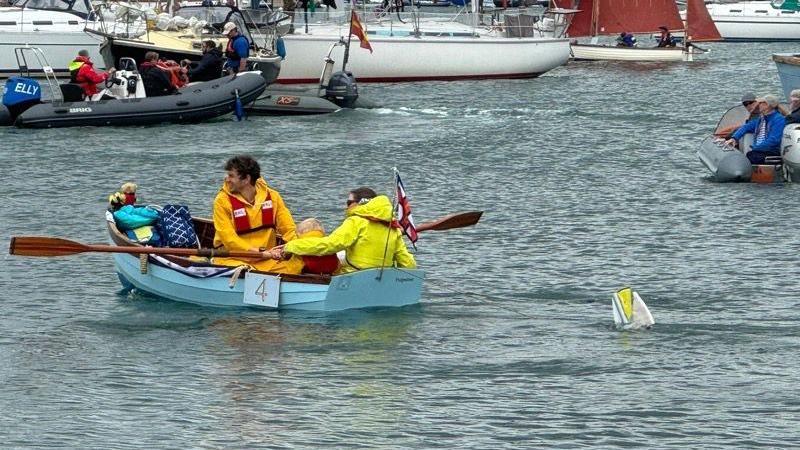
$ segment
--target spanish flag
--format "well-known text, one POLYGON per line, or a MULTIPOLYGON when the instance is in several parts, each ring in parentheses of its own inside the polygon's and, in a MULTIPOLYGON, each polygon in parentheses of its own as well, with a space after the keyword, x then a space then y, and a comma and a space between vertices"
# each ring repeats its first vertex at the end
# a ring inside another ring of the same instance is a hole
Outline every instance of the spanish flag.
POLYGON ((360 47, 369 50, 372 54, 372 48, 369 42, 365 31, 354 9, 351 12, 350 35, 354 35, 358 37, 360 41, 360 47))

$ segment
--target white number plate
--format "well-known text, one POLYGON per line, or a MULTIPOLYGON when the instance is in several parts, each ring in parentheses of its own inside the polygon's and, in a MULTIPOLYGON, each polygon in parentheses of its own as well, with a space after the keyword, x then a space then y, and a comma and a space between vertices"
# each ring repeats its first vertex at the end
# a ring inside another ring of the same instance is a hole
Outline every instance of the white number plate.
POLYGON ((280 277, 260 274, 250 272, 245 276, 244 295, 243 300, 245 304, 276 308, 278 307, 280 286, 280 277))

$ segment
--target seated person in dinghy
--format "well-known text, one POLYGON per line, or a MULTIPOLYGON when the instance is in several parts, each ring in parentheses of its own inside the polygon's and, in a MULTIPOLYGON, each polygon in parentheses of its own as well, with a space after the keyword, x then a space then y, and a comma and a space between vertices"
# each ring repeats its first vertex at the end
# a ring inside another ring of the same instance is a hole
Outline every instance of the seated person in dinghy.
POLYGON ((729 145, 737 145, 743 136, 748 133, 753 133, 755 137, 754 142, 750 150, 746 155, 752 164, 764 164, 766 156, 780 156, 780 146, 785 125, 785 118, 777 109, 780 102, 774 94, 755 99, 759 105, 760 117, 747 122, 734 133, 731 139, 725 142, 729 145))
POLYGON ((215 228, 214 248, 223 248, 229 251, 253 251, 262 253, 263 259, 256 260, 214 257, 212 261, 215 264, 234 266, 246 265, 260 271, 293 274, 299 274, 303 268, 303 259, 274 260, 271 253, 266 250, 276 246, 279 233, 284 241, 296 239, 296 227, 290 211, 277 191, 269 187, 261 176, 259 164, 251 156, 241 155, 229 159, 224 166, 226 173, 223 185, 213 203, 213 220, 215 228))
POLYGON ((167 61, 159 61, 159 53, 150 51, 145 54, 145 61, 139 66, 139 70, 147 97, 154 97, 174 94, 181 87, 185 85, 185 81, 181 78, 185 76, 182 70, 176 63, 167 61))
POLYGON ((274 248, 272 252, 274 258, 284 258, 288 255, 330 255, 345 250, 345 260, 337 273, 346 273, 366 269, 384 267, 417 268, 413 255, 409 252, 403 239, 403 234, 399 226, 393 219, 393 210, 391 202, 385 195, 378 195, 370 188, 362 187, 349 192, 347 203, 346 217, 343 223, 329 235, 324 237, 311 237, 293 240, 282 246, 274 248))
POLYGON ((78 56, 69 64, 70 77, 71 83, 80 85, 83 90, 85 99, 94 100, 111 99, 115 98, 106 91, 100 92, 97 88, 97 84, 104 82, 114 75, 116 69, 112 67, 106 72, 99 73, 95 71, 92 61, 87 50, 84 49, 79 51, 78 56))
MULTIPOLYGON (((301 258, 304 264, 303 273, 316 274, 333 274, 338 270, 340 263, 336 254, 330 254, 321 256, 292 256, 292 258, 301 258)), ((304 220, 298 224, 296 230, 298 239, 317 237, 325 237, 324 228, 319 220, 315 218, 310 218, 304 220)))

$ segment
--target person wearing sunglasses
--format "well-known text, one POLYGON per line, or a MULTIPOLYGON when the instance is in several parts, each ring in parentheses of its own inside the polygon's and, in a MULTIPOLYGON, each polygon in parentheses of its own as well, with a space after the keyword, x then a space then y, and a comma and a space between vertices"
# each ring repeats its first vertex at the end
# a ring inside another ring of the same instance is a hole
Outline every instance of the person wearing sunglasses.
POLYGON ((721 129, 715 132, 715 136, 725 139, 730 139, 735 131, 749 121, 759 117, 758 102, 757 104, 755 95, 751 93, 745 93, 741 99, 741 104, 749 114, 748 118, 743 122, 738 123, 721 129))
POLYGON ((725 142, 729 145, 738 145, 741 139, 748 133, 754 133, 753 144, 749 151, 742 149, 752 164, 764 164, 766 156, 780 156, 780 148, 785 122, 784 116, 778 111, 779 101, 775 95, 766 95, 756 99, 761 117, 749 121, 735 132, 730 139, 725 142))
POLYGON ((414 257, 407 249, 401 229, 393 219, 393 208, 388 196, 378 195, 370 188, 362 187, 350 191, 346 201, 345 220, 339 227, 327 236, 296 239, 273 249, 275 258, 285 259, 291 255, 310 256, 330 255, 345 250, 345 258, 337 273, 345 273, 366 269, 384 267, 415 268, 416 264, 414 257))

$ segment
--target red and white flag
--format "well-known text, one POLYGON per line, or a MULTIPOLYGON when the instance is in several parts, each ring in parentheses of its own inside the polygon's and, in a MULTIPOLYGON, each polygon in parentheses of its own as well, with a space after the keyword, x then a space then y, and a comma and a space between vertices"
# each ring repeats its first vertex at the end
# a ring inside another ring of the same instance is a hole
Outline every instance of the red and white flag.
POLYGON ((397 221, 400 225, 405 235, 407 236, 414 246, 418 238, 416 227, 415 227, 411 212, 411 207, 408 199, 407 194, 399 174, 399 172, 395 172, 396 178, 396 193, 397 197, 396 216, 397 221))

